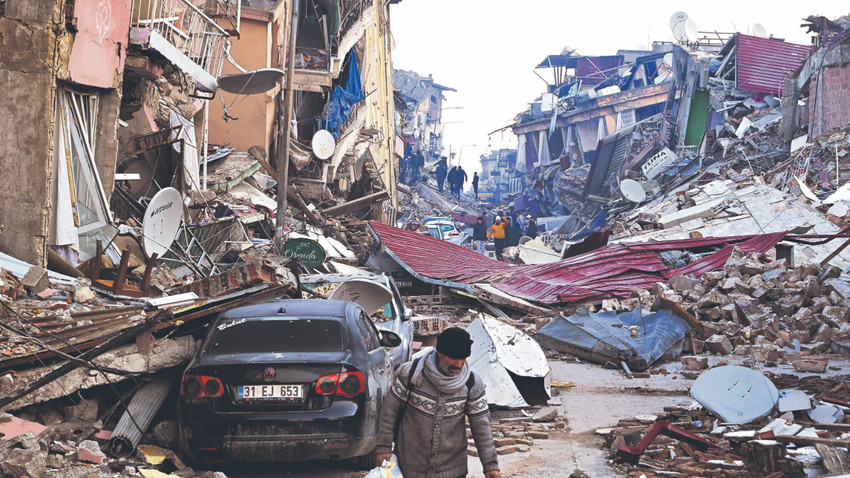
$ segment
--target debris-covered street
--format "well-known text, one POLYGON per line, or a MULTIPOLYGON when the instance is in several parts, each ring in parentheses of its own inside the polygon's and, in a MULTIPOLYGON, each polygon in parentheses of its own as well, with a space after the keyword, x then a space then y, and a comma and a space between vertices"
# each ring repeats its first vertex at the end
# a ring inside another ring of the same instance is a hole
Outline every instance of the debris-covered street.
POLYGON ((595 6, 539 1, 546 14, 505 2, 430 0, 0 0, 0 269, 0 478, 245 478, 286 476, 319 478, 590 477, 850 477, 850 85, 850 15, 840 1, 765 10, 721 0, 710 5, 633 7, 613 4, 606 16, 595 6), (488 22, 468 22, 486 10, 488 22))

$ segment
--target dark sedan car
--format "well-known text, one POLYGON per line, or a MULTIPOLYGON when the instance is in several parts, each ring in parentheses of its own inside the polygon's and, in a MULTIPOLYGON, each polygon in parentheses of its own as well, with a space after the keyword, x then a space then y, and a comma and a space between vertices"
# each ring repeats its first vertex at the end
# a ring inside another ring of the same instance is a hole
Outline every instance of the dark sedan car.
POLYGON ((284 300, 236 308, 222 314, 212 323, 201 347, 184 372, 178 404, 180 450, 188 457, 202 462, 241 461, 293 461, 361 457, 363 466, 374 466, 374 451, 381 398, 391 381, 393 366, 386 349, 400 344, 398 335, 386 330, 379 332, 361 307, 354 302, 315 300, 284 300))

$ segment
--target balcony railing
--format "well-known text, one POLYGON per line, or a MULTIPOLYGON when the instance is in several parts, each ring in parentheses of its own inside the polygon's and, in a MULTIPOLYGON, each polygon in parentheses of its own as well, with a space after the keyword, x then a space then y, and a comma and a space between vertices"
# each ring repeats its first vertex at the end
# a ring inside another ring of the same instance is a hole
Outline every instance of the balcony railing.
MULTIPOLYGON (((198 7, 186 0, 133 0, 132 28, 146 30, 150 33, 145 46, 156 50, 205 86, 211 89, 215 88, 215 78, 220 75, 226 56, 225 47, 230 33, 208 16, 198 7)), ((133 34, 131 38, 131 42, 140 36, 133 34)))

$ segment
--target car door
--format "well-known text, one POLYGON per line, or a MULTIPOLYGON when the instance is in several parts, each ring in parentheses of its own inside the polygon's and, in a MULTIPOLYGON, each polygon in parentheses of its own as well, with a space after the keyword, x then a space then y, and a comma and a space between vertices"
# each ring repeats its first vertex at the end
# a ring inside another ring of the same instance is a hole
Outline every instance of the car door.
POLYGON ((380 340, 378 332, 374 324, 366 314, 361 312, 358 321, 358 327, 364 339, 364 341, 371 366, 371 373, 377 386, 377 392, 376 397, 382 396, 384 390, 387 390, 393 371, 392 363, 386 349, 380 344, 380 340))

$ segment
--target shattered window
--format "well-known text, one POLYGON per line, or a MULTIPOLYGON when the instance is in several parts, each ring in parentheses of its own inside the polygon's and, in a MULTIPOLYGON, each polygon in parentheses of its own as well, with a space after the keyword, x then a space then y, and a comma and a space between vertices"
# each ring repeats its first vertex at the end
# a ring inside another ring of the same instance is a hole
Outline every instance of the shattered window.
MULTIPOLYGON (((73 215, 73 225, 78 228, 78 233, 83 233, 104 226, 108 221, 108 211, 105 197, 95 163, 94 154, 98 98, 96 94, 77 93, 60 87, 57 92, 57 142, 60 165, 57 169, 59 173, 60 189, 64 194, 57 201, 61 204, 70 199, 70 208, 67 212, 73 215)), ((60 212, 64 209, 60 204, 60 212)))
POLYGON ((337 320, 301 319, 290 317, 282 318, 233 318, 219 321, 215 326, 214 334, 206 352, 211 353, 270 353, 303 352, 338 351, 344 349, 344 344, 341 325, 337 320))

